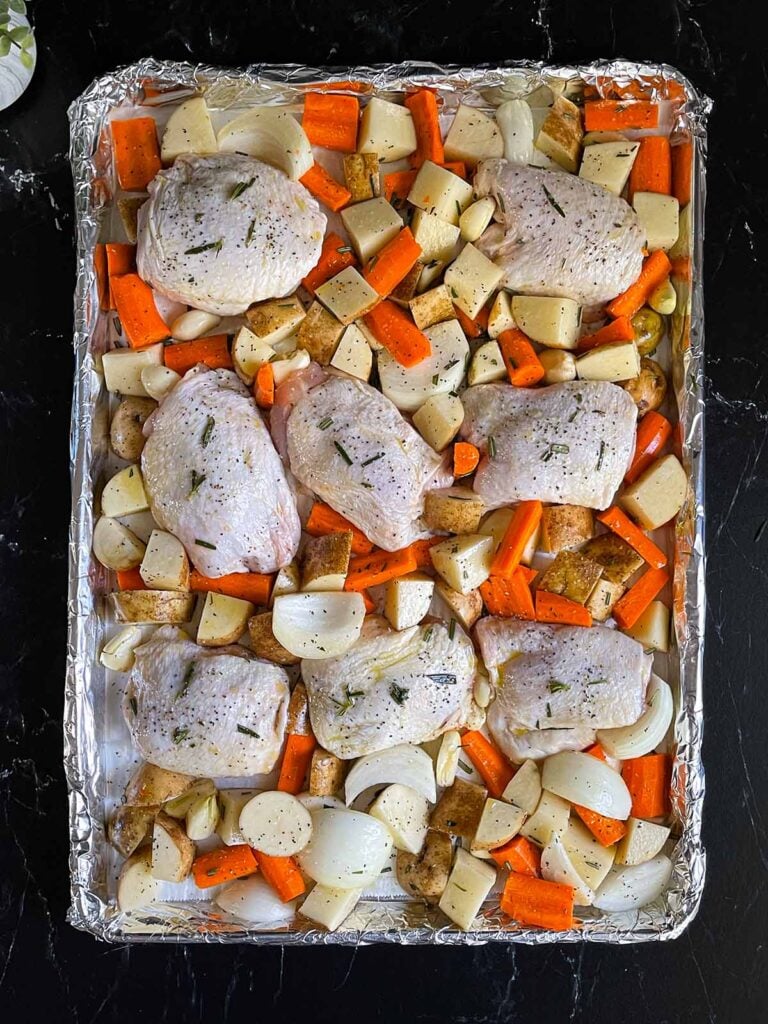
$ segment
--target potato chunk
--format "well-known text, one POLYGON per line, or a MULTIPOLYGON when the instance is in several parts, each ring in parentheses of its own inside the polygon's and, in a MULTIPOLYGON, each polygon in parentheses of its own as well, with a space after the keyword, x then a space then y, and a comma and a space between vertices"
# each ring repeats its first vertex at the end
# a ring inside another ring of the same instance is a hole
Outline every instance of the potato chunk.
POLYGON ((579 174, 581 178, 601 186, 616 195, 621 194, 627 181, 639 148, 639 143, 625 141, 597 143, 584 148, 579 174))
POLYGON ((413 415, 413 423, 426 442, 438 452, 443 450, 456 436, 464 420, 464 410, 460 398, 450 394, 442 393, 429 397, 413 415))
POLYGON ((425 497, 424 520, 429 529, 438 532, 443 531, 458 534, 467 534, 476 533, 485 510, 483 501, 469 487, 459 486, 428 491, 425 497))
POLYGON ((503 277, 503 271, 469 242, 461 251, 458 257, 446 270, 444 280, 453 301, 469 317, 474 319, 503 277))
POLYGON ((300 659, 283 647, 275 637, 272 628, 272 612, 264 612, 251 617, 248 621, 248 628, 252 650, 259 657, 276 664, 285 665, 299 664, 300 659))
POLYGON ((378 197, 346 208, 341 213, 341 217, 359 260, 365 265, 375 253, 395 237, 404 226, 401 218, 385 198, 378 197))
POLYGON ((604 622, 610 617, 614 606, 625 591, 625 587, 621 584, 605 579, 600 579, 590 595, 585 606, 596 622, 604 622))
POLYGON ((602 574, 604 578, 614 583, 623 584, 644 564, 642 559, 624 540, 612 533, 605 533, 593 538, 581 550, 581 554, 602 565, 602 574))
POLYGON ((380 301, 380 296, 354 267, 347 267, 315 290, 317 298, 342 324, 348 325, 368 312, 380 301))
POLYGON ((670 610, 663 602, 658 600, 652 602, 632 627, 623 631, 640 643, 647 649, 664 652, 669 651, 670 635, 670 610))
POLYGON ((538 589, 558 594, 583 605, 599 580, 602 573, 602 567, 596 562, 576 551, 561 550, 538 581, 538 589))
POLYGON ((456 778, 451 786, 444 790, 430 817, 430 828, 455 836, 471 840, 476 833, 485 805, 487 794, 485 787, 456 778))
POLYGON ((458 227, 460 216, 473 200, 473 186, 457 175, 427 159, 421 166, 408 196, 408 201, 413 205, 457 227, 457 239, 459 232, 458 227))
POLYGON ((306 315, 302 304, 295 294, 284 298, 267 300, 253 304, 245 313, 249 328, 260 341, 272 346, 293 334, 306 315))
POLYGON ((624 493, 619 502, 629 514, 646 530, 654 530, 673 519, 680 511, 686 499, 688 484, 685 471, 675 455, 669 454, 653 463, 624 493))
POLYGON ((363 333, 358 325, 353 323, 347 327, 330 362, 333 367, 351 376, 367 382, 371 373, 373 362, 372 351, 363 333))
POLYGON ((481 534, 469 534, 454 537, 430 547, 430 556, 435 569, 453 589, 465 594, 479 587, 488 578, 493 557, 494 542, 492 537, 481 534))
POLYGON ((357 147, 361 153, 376 153, 381 160, 390 162, 399 160, 413 153, 417 147, 417 141, 411 113, 406 107, 373 96, 363 110, 360 126, 357 147))
POLYGON ((446 161, 462 161, 470 167, 474 167, 479 161, 488 158, 501 158, 504 153, 503 139, 497 123, 481 110, 460 103, 444 143, 445 157, 446 161))
POLYGON ((351 194, 351 202, 355 203, 371 199, 381 195, 381 186, 378 154, 374 152, 367 152, 363 153, 355 153, 344 156, 343 163, 345 181, 347 188, 351 194))
POLYGON ((213 592, 207 592, 196 638, 199 645, 213 647, 237 642, 247 628, 248 619, 254 613, 254 605, 248 601, 213 592))
POLYGON ((467 630, 471 629, 482 613, 483 603, 479 590, 474 589, 465 594, 456 591, 442 580, 438 578, 435 588, 439 596, 446 604, 457 621, 467 630))
POLYGON ((679 232, 679 202, 675 197, 653 192, 635 192, 632 202, 636 213, 647 238, 647 247, 649 251, 670 249, 677 240, 679 232))
POLYGON ((384 607, 384 614, 394 630, 403 630, 420 623, 429 610, 434 590, 434 580, 425 574, 416 572, 392 580, 387 584, 384 607))
POLYGON ((583 132, 580 108, 562 96, 557 96, 535 140, 535 147, 553 160, 563 168, 571 173, 576 173, 578 169, 583 132))
POLYGON ((488 895, 496 879, 496 868, 483 862, 463 849, 459 849, 456 854, 456 858, 444 892, 439 901, 439 907, 451 920, 464 930, 470 929, 485 899, 488 895))
POLYGON ((145 554, 140 567, 140 574, 148 589, 185 591, 189 590, 190 567, 188 557, 182 544, 173 534, 159 530, 154 530, 150 536, 145 554))
POLYGON ((536 342, 553 348, 567 350, 576 349, 581 316, 580 306, 570 298, 532 295, 516 295, 511 300, 511 309, 512 315, 519 329, 536 342))
POLYGON ((322 365, 328 365, 333 357, 340 339, 344 331, 344 325, 334 316, 323 307, 319 301, 313 302, 299 328, 298 335, 298 346, 307 352, 311 358, 322 365))
POLYGON ((415 323, 420 330, 424 330, 438 323, 450 320, 455 318, 455 310, 446 286, 442 284, 409 300, 409 307, 415 323))
POLYGON ((437 902, 446 887, 451 868, 453 849, 450 836, 444 832, 430 828, 427 833, 424 846, 419 854, 413 854, 398 849, 396 864, 397 879, 402 888, 412 895, 433 903, 437 902))
MULTIPOLYGON (((452 259, 460 233, 458 227, 432 213, 417 208, 413 213, 411 228, 415 240, 422 250, 421 257, 422 262, 428 266, 437 262, 446 262, 452 259)), ((420 278, 420 290, 424 291, 428 285, 426 280, 422 287, 420 278)), ((435 265, 432 269, 441 272, 435 265)), ((426 268, 422 268, 422 274, 426 273, 426 268)))
POLYGON ((557 553, 564 549, 575 547, 583 543, 592 537, 594 527, 592 509, 574 505, 554 505, 543 508, 541 531, 541 546, 543 551, 557 553))
POLYGON ((308 538, 304 551, 302 571, 302 591, 339 591, 343 590, 351 553, 352 535, 351 530, 308 538))
POLYGON ((345 762, 332 753, 318 746, 313 752, 310 770, 309 793, 314 796, 332 796, 339 792, 342 788, 346 771, 345 762))

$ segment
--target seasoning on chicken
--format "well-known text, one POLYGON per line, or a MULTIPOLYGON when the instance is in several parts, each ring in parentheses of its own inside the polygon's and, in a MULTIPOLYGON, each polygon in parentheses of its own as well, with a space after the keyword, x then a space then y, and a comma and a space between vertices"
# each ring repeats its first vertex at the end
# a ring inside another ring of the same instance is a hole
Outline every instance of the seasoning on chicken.
POLYGON ((291 470, 298 480, 364 532, 369 539, 387 551, 397 550, 429 534, 420 518, 423 512, 425 492, 433 488, 449 485, 453 480, 442 459, 403 418, 392 402, 375 389, 360 381, 332 376, 299 399, 287 422, 287 450, 291 470))
POLYGON ((601 509, 607 508, 620 484, 632 458, 635 443, 636 409, 625 390, 611 383, 596 381, 577 381, 536 389, 519 388, 500 383, 477 385, 466 390, 462 396, 465 413, 461 436, 487 453, 474 477, 474 488, 489 508, 527 499, 601 509))
POLYGON ((493 159, 479 163, 475 179, 475 191, 478 196, 492 195, 497 201, 496 217, 499 222, 488 229, 477 243, 478 247, 504 270, 503 287, 524 294, 568 297, 586 306, 601 305, 622 292, 636 280, 641 270, 645 238, 634 210, 623 199, 584 179, 568 173, 531 168, 493 159))
POLYGON ((149 199, 139 210, 137 264, 140 276, 169 298, 218 315, 238 315, 256 301, 289 295, 319 259, 326 220, 318 205, 305 188, 274 167, 244 155, 220 154, 211 156, 179 156, 170 168, 160 171, 148 187, 149 199))
POLYGON ((293 493, 268 431, 250 394, 233 372, 196 367, 185 375, 144 425, 147 439, 142 455, 142 473, 151 511, 159 527, 173 533, 184 545, 194 566, 207 576, 216 577, 235 572, 271 572, 291 562, 300 541, 300 524, 293 493))
POLYGON ((127 690, 126 716, 135 747, 146 760, 165 769, 197 776, 247 776, 271 771, 278 758, 284 738, 290 692, 287 674, 280 666, 254 658, 244 647, 236 646, 208 649, 197 646, 182 630, 165 625, 135 652, 135 663, 127 690))

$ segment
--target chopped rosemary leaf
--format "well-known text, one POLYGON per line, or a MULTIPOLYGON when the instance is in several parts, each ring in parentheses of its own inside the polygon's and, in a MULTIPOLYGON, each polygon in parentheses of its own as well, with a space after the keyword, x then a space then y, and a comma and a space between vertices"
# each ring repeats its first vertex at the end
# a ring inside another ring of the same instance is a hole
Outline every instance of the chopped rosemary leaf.
POLYGON ((449 639, 452 640, 454 639, 456 626, 456 620, 453 618, 451 618, 449 626, 449 639))
POLYGON ((460 220, 462 213, 462 212, 460 203, 456 199, 455 204, 456 206, 457 216, 460 220))
POLYGON ((212 867, 206 870, 206 877, 212 877, 219 873, 219 867, 212 867))
POLYGON ((603 462, 605 451, 605 442, 601 440, 600 445, 600 450, 599 455, 596 466, 596 470, 600 470, 603 462))
POLYGON ((600 685, 607 684, 609 681, 605 678, 601 678, 599 679, 591 680, 586 683, 590 686, 595 685, 600 685))
POLYGON ((458 292, 455 288, 455 287, 451 286, 450 291, 452 298, 457 299, 458 297, 458 292))
POLYGON ((398 705, 403 706, 410 695, 410 692, 407 688, 399 686, 398 684, 393 682, 390 687, 389 692, 392 698, 398 705))
POLYGON ((259 734, 253 730, 248 727, 238 723, 237 726, 237 732, 254 738, 260 738, 259 734))
POLYGON ((346 451, 343 447, 338 441, 334 440, 334 445, 337 451, 347 464, 351 466, 352 464, 352 460, 346 451))
POLYGON ((187 255, 200 254, 207 251, 214 250, 217 252, 220 251, 223 245, 223 239, 220 239, 214 242, 207 243, 185 250, 184 254, 187 255))
POLYGON ((425 643, 429 641, 432 635, 433 631, 433 627, 430 623, 424 630, 423 639, 425 643))
POLYGON ((229 200, 233 200, 237 198, 253 185, 255 181, 255 177, 251 177, 248 181, 242 181, 237 183, 230 194, 229 200))
POLYGON ((362 462, 362 466, 365 467, 384 457, 385 452, 381 452, 376 455, 362 462))
POLYGON ((215 424, 215 420, 213 416, 208 416, 206 422, 201 438, 201 445, 204 449, 210 441, 215 424))
POLYGON ((439 373, 435 374, 434 374, 432 378, 432 382, 433 386, 434 386, 438 385, 440 377, 439 373))
POLYGON ((495 438, 493 435, 490 435, 487 440, 487 447, 489 459, 494 459, 496 456, 497 450, 495 438))
POLYGON ((129 699, 129 705, 133 714, 137 715, 138 708, 137 704, 137 700, 134 696, 129 699))
POLYGON ((502 194, 497 194, 495 198, 498 205, 503 213, 506 213, 505 207, 505 203, 502 194))
POLYGON ((198 539, 196 538, 194 542, 196 545, 210 550, 216 550, 216 545, 213 544, 204 540, 198 539))
POLYGON ((190 662, 183 678, 181 687, 175 698, 177 700, 185 695, 189 687, 195 668, 195 662, 190 662))
POLYGON ((562 217, 566 216, 563 210, 549 191, 546 186, 542 185, 543 190, 548 201, 555 211, 562 217))
POLYGON ((550 693, 554 694, 556 693, 570 690, 570 685, 554 679, 548 681, 548 688, 550 693))
POLYGON ((257 222, 255 217, 251 222, 248 229, 245 239, 245 244, 246 248, 249 246, 253 238, 257 222))
POLYGON ((332 417, 326 417, 318 423, 318 428, 323 431, 332 425, 333 421, 332 417))
POLYGON ((458 763, 462 770, 471 774, 472 772, 472 767, 465 762, 460 759, 459 758, 458 763))
POLYGON ((455 674, 439 673, 425 673, 426 677, 431 679, 439 685, 455 685, 457 680, 455 674))
POLYGON ((551 718, 552 716, 551 707, 549 702, 547 702, 546 705, 546 714, 547 718, 551 718))
POLYGON ((350 246, 340 246, 342 247, 338 247, 336 251, 340 254, 343 254, 348 252, 352 252, 352 247, 350 246))
POLYGON ((206 474, 199 474, 194 468, 191 472, 191 487, 189 493, 190 497, 196 493, 206 478, 206 474))
POLYGON ((177 745, 189 736, 189 727, 177 727, 173 730, 172 737, 173 743, 177 745))

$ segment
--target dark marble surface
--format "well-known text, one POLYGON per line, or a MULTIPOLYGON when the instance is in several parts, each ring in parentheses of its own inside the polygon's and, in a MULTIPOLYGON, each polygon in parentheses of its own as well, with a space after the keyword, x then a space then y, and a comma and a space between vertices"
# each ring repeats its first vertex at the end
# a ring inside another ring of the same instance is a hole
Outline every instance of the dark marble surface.
POLYGON ((518 3, 415 0, 401 5, 383 0, 366 13, 347 0, 191 3, 124 0, 48 0, 31 5, 40 48, 37 72, 27 94, 0 118, 0 250, 3 270, 0 312, 0 567, 0 1018, 20 1022, 198 1021, 203 1020, 296 1021, 303 1012, 322 1022, 412 1021, 435 1022, 558 1021, 750 1024, 766 1019, 768 999, 768 879, 765 648, 768 518, 768 388, 765 357, 768 195, 765 188, 767 88, 764 36, 752 22, 756 4, 682 0, 670 3, 518 3), (95 75, 148 55, 237 65, 261 60, 340 64, 415 58, 471 63, 525 57, 570 61, 612 56, 665 60, 679 67, 716 101, 711 121, 706 252, 708 414, 709 610, 705 697, 708 788, 704 836, 709 858, 707 886, 700 914, 686 933, 673 944, 636 947, 274 949, 104 946, 68 927, 67 812, 61 763, 68 505, 67 439, 71 380, 72 210, 65 108, 95 75))

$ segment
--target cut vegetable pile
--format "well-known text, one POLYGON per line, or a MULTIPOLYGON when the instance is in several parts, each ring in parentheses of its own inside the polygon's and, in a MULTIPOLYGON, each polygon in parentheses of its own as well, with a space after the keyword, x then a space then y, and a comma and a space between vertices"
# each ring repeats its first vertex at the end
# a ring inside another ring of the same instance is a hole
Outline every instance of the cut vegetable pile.
POLYGON ((110 449, 93 536, 93 556, 113 575, 101 664, 116 676, 138 766, 108 822, 108 838, 121 857, 117 909, 138 914, 169 898, 211 900, 230 918, 256 928, 355 928, 355 907, 370 894, 423 901, 459 930, 482 929, 484 913, 501 911, 510 929, 571 930, 583 916, 634 910, 661 898, 670 877, 673 688, 662 678, 670 645, 675 523, 690 504, 669 373, 669 317, 687 315, 690 229, 689 141, 673 131, 672 100, 641 88, 629 103, 576 79, 493 102, 422 87, 385 98, 338 87, 305 92, 302 106, 253 107, 232 117, 197 95, 178 104, 161 130, 147 109, 111 122, 112 154, 124 235, 97 248, 98 295, 111 329, 100 367, 111 404, 110 449))

